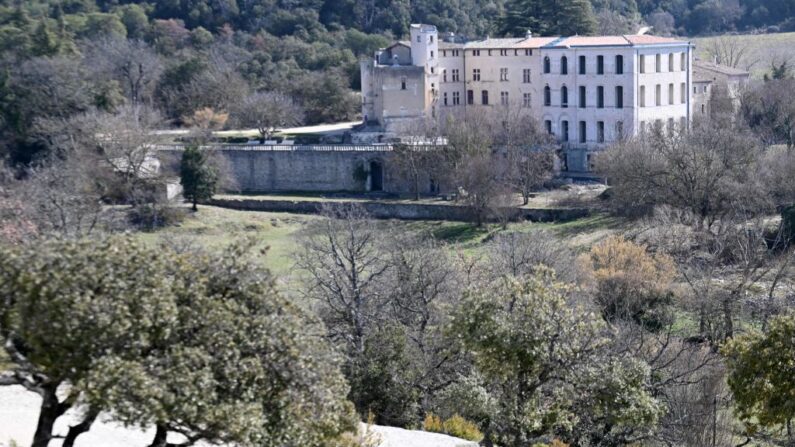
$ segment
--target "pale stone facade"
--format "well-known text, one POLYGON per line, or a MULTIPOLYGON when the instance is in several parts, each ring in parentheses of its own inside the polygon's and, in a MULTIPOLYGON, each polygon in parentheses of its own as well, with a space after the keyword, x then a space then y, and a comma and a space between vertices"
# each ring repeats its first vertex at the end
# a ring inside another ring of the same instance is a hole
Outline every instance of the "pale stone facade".
POLYGON ((362 62, 363 113, 370 123, 379 125, 387 132, 398 132, 410 120, 457 112, 468 108, 509 106, 524 110, 560 139, 565 150, 564 168, 573 171, 591 170, 591 154, 626 136, 634 135, 651 125, 683 126, 691 119, 692 46, 689 42, 647 35, 580 37, 535 37, 488 39, 464 43, 439 42, 436 28, 430 25, 411 25, 411 42, 399 43, 376 53, 375 59, 362 62), (411 65, 407 65, 408 57, 394 58, 395 46, 410 47, 411 65))
POLYGON ((693 86, 691 90, 693 106, 693 113, 696 118, 700 116, 707 117, 710 113, 710 99, 714 88, 719 85, 725 86, 730 97, 733 100, 735 108, 739 106, 739 97, 744 87, 748 84, 750 76, 749 72, 744 70, 715 63, 699 60, 693 60, 693 86))

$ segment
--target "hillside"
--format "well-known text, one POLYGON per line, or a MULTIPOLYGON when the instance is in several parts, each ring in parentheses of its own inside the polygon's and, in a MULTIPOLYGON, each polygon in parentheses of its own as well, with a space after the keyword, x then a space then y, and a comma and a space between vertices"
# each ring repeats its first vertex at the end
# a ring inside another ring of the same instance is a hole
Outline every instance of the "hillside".
POLYGON ((760 79, 771 70, 771 63, 781 64, 787 60, 791 66, 795 60, 795 32, 787 33, 763 34, 749 34, 745 35, 693 38, 696 48, 696 56, 705 59, 710 59, 710 48, 722 40, 735 41, 738 49, 744 52, 738 67, 749 70, 753 78, 760 79))

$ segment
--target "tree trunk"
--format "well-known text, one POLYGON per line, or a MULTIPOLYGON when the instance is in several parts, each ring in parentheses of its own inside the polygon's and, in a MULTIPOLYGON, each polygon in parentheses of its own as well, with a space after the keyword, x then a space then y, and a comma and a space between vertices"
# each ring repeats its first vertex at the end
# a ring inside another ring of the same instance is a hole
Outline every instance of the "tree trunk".
POLYGON ((31 447, 47 447, 52 435, 54 424, 56 420, 62 412, 56 393, 57 385, 48 385, 43 388, 42 403, 40 409, 40 413, 31 447))
POLYGON ((164 425, 158 424, 156 427, 156 431, 155 436, 152 442, 149 447, 167 447, 167 438, 168 430, 164 425))
POLYGON ((733 337, 733 318, 731 306, 732 300, 731 298, 724 299, 722 304, 724 321, 724 338, 729 339, 733 337))
POLYGON ((93 423, 98 415, 98 412, 90 408, 89 409, 84 420, 75 426, 71 426, 64 440, 62 447, 73 447, 74 443, 78 436, 90 430, 93 423))
POLYGON ((193 201, 192 199, 192 211, 198 211, 197 204, 197 198, 194 197, 193 201))

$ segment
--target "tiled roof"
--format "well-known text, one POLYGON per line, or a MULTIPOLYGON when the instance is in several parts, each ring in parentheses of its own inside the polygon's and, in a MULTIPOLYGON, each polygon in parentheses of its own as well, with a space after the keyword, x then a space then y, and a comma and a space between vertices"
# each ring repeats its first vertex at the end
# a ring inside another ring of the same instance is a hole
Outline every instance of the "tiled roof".
POLYGON ((556 48, 561 47, 568 48, 573 47, 604 46, 628 46, 643 45, 666 44, 686 44, 688 43, 674 38, 646 35, 623 35, 619 36, 578 36, 564 37, 555 42, 550 43, 546 46, 556 48))
POLYGON ((674 38, 649 35, 625 35, 623 37, 632 45, 666 44, 685 44, 688 42, 674 38))
POLYGON ((467 49, 522 49, 539 48, 558 38, 554 37, 531 37, 529 38, 524 37, 520 38, 488 38, 483 40, 467 42, 464 46, 467 49))
POLYGON ((441 41, 438 44, 438 48, 441 49, 460 49, 464 48, 464 44, 455 42, 451 42, 441 41))

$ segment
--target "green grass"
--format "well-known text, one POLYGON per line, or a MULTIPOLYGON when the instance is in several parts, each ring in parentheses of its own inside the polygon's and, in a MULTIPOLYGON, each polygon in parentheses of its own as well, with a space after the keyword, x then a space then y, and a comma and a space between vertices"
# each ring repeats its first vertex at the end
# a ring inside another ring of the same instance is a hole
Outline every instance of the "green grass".
MULTIPOLYGON (((730 38, 737 39, 746 50, 743 60, 738 68, 746 69, 750 71, 753 78, 761 79, 765 74, 770 72, 771 63, 775 61, 779 63, 783 60, 789 61, 791 67, 795 61, 795 32, 781 33, 731 36, 730 38)), ((710 59, 706 53, 710 42, 721 37, 704 37, 702 38, 692 38, 693 42, 696 46, 696 56, 706 60, 710 59)))
POLYGON ((197 213, 190 212, 184 222, 180 225, 161 229, 153 232, 135 233, 148 242, 157 243, 163 240, 186 240, 208 249, 220 249, 239 239, 246 238, 253 238, 259 247, 268 247, 268 252, 263 261, 265 266, 278 276, 287 274, 292 266, 292 255, 297 247, 296 242, 297 233, 313 220, 318 219, 318 216, 282 213, 240 211, 208 206, 200 206, 197 213))
MULTIPOLYGON (((148 232, 135 233, 144 241, 154 244, 166 240, 185 241, 210 250, 223 248, 238 239, 251 238, 258 247, 270 247, 262 262, 278 277, 288 275, 293 265, 293 255, 298 246, 298 235, 311 222, 321 218, 315 215, 234 210, 209 206, 200 206, 198 212, 189 212, 185 220, 179 225, 148 232)), ((527 232, 536 229, 547 229, 565 240, 577 241, 586 236, 575 245, 587 246, 599 239, 601 235, 620 228, 623 221, 600 214, 564 223, 544 223, 522 222, 510 223, 504 228, 496 223, 478 227, 468 223, 445 221, 380 221, 379 225, 392 226, 388 231, 407 231, 430 234, 437 239, 467 253, 476 254, 493 235, 503 231, 527 232)))

